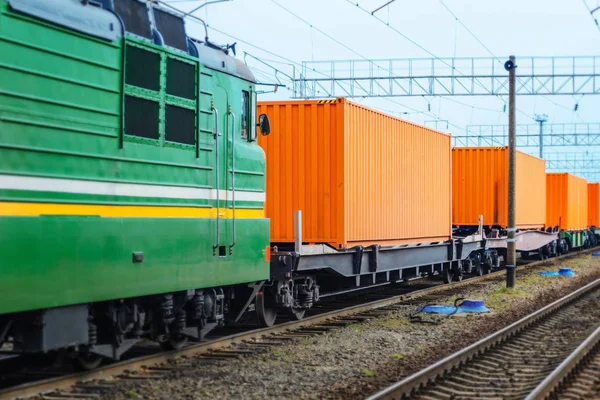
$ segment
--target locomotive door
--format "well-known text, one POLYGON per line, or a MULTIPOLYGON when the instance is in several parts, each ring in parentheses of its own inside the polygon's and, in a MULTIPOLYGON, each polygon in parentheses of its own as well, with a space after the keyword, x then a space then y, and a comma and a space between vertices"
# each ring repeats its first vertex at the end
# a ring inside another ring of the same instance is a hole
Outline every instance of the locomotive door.
POLYGON ((228 192, 227 188, 228 164, 228 149, 227 140, 231 130, 231 118, 228 107, 229 105, 227 92, 223 87, 216 85, 213 101, 213 116, 215 120, 214 146, 213 169, 214 174, 213 199, 213 256, 224 257, 228 255, 228 192))

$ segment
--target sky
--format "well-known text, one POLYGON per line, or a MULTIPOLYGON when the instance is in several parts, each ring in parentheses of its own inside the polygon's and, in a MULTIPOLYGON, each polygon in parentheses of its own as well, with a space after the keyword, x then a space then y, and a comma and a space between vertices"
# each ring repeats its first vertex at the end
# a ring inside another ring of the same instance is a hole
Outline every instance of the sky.
MULTIPOLYGON (((371 16, 369 12, 385 4, 390 0, 234 0, 203 7, 194 14, 207 22, 211 41, 223 44, 236 42, 237 57, 247 62, 260 82, 291 85, 285 74, 299 73, 301 61, 323 60, 409 58, 456 57, 496 57, 502 62, 512 54, 523 59, 530 56, 600 56, 600 32, 588 10, 600 6, 600 0, 422 0, 418 1, 396 0, 375 14, 383 23, 371 16), (444 6, 456 16, 458 21, 444 6)), ((437 127, 454 135, 464 135, 467 125, 508 124, 508 113, 504 112, 505 99, 492 96, 419 97, 386 99, 353 98, 358 102, 428 126, 437 127)), ((533 114, 548 114, 548 123, 594 123, 600 121, 600 95, 578 96, 561 95, 557 96, 517 96, 517 124, 535 123, 533 114), (577 102, 579 110, 573 111, 577 102)), ((545 149, 549 156, 562 157, 553 153, 588 152, 585 157, 600 159, 600 146, 591 148, 573 147, 566 148, 554 147, 545 149)), ((201 5, 204 1, 167 0, 175 7, 187 11, 201 5)), ((291 90, 280 87, 277 93, 260 95, 259 100, 291 98, 291 90)), ((201 26, 188 21, 188 34, 200 38, 204 36, 201 26)), ((537 148, 522 148, 537 155, 537 148)))

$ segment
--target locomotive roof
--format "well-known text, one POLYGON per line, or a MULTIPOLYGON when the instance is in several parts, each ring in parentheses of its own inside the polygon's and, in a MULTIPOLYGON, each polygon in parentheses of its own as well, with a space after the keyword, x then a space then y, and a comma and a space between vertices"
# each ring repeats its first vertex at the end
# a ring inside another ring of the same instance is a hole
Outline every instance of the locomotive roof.
POLYGON ((200 62, 210 68, 248 81, 255 82, 255 77, 248 67, 241 61, 228 55, 228 51, 207 41, 203 42, 193 40, 188 37, 185 31, 185 20, 182 15, 172 11, 155 3, 137 0, 90 0, 89 3, 76 0, 8 0, 11 7, 16 11, 42 19, 87 34, 107 40, 114 41, 123 36, 118 28, 122 23, 127 33, 159 45, 182 51, 192 56, 199 58, 200 62))

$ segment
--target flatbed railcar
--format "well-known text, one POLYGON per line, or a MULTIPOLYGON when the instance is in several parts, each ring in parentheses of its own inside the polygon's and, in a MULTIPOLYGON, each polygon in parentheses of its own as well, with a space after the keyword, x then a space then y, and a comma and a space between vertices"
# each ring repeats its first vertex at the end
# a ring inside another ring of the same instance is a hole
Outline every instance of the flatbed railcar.
POLYGON ((546 174, 547 193, 546 212, 547 226, 554 226, 559 233, 558 248, 560 252, 565 252, 589 247, 598 243, 588 218, 588 184, 586 179, 567 173, 553 173, 546 174))

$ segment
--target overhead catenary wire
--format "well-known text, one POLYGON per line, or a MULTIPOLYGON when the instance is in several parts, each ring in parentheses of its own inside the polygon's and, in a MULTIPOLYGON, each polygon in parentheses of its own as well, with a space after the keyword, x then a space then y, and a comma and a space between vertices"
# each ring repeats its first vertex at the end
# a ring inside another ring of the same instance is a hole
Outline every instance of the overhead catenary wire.
MULTIPOLYGON (((464 73, 454 66, 446 61, 447 60, 442 59, 426 48, 414 40, 403 33, 392 25, 384 21, 380 18, 375 15, 370 14, 367 10, 351 0, 346 0, 346 2, 356 7, 365 13, 378 21, 383 24, 406 40, 408 41, 426 53, 458 73, 464 77, 466 76, 464 73)), ((480 87, 485 89, 485 86, 478 80, 473 77, 473 81, 480 87)), ((534 118, 525 113, 517 109, 517 111, 525 116, 530 119, 534 118)), ((497 58, 490 50, 490 52, 495 59, 497 58)), ((499 95, 494 95, 500 99, 504 102, 499 95)), ((462 27, 465 25, 461 23, 462 27)), ((456 17, 456 16, 452 13, 456 17)))
MULTIPOLYGON (((285 61, 293 66, 304 67, 301 63, 295 61, 243 39, 230 34, 214 26, 207 23, 207 29, 211 30, 244 44, 277 58, 285 61)), ((440 119, 440 117, 434 113, 430 113, 423 111, 417 109, 389 98, 382 97, 381 99, 414 112, 416 114, 420 114, 427 115, 433 118, 440 119)), ((178 12, 183 13, 182 11, 162 0, 154 0, 158 3, 160 3, 178 12)), ((187 15, 186 18, 202 24, 205 22, 201 20, 193 15, 187 15)), ((294 14, 296 18, 301 19, 319 32, 328 36, 330 36, 325 33, 300 17, 294 14)), ((314 70, 314 72, 332 80, 331 76, 321 71, 314 70)), ((449 125, 462 131, 467 131, 464 127, 451 123, 449 125)), ((339 42, 336 38, 330 38, 336 42, 339 42)), ((365 56, 359 55, 363 58, 368 60, 365 56)), ((330 93, 323 88, 326 94, 330 93)), ((361 54, 350 50, 357 54, 361 54)), ((346 46, 340 42, 341 45, 346 46)))
MULTIPOLYGON (((374 62, 369 58, 365 56, 339 40, 331 35, 325 32, 321 29, 315 26, 310 22, 276 1, 277 0, 268 0, 278 7, 293 16, 307 25, 312 29, 313 29, 344 48, 349 51, 361 58, 372 63, 375 66, 383 70, 392 73, 386 68, 381 66, 374 62)), ((382 97, 382 99, 412 110, 413 111, 419 111, 415 109, 406 105, 385 97, 382 97)), ((438 115, 429 111, 428 112, 422 111, 423 114, 431 116, 435 118, 440 119, 438 115)), ((328 77, 332 79, 332 77, 328 77)))
POLYGON ((458 24, 460 24, 478 43, 501 64, 503 64, 501 60, 478 38, 460 19, 460 18, 454 14, 450 8, 445 4, 443 0, 439 0, 439 1, 446 10, 454 17, 458 24))
MULTIPOLYGON (((295 66, 302 67, 302 64, 280 55, 253 44, 249 42, 237 37, 227 33, 207 23, 208 28, 223 35, 257 49, 271 55, 282 59, 295 66)), ((392 99, 383 98, 383 99, 418 113, 425 113, 422 111, 420 111, 411 107, 392 100, 392 99)), ((331 76, 319 71, 314 71, 317 73, 327 78, 332 78, 331 76)))
MULTIPOLYGON (((229 34, 207 23, 208 28, 221 34, 229 37, 234 40, 238 41, 266 53, 285 61, 268 60, 266 58, 265 61, 273 62, 286 63, 289 65, 302 67, 302 64, 261 47, 235 36, 229 34)), ((362 58, 368 61, 372 61, 366 57, 325 32, 304 19, 273 0, 269 0, 309 26, 311 30, 313 29, 327 37, 362 58)), ((410 110, 415 114, 421 114, 428 115, 433 118, 440 119, 440 116, 432 112, 430 113, 419 110, 388 98, 382 97, 382 99, 391 103, 410 110)), ((445 99, 468 107, 477 107, 455 100, 445 99)), ((320 71, 314 70, 314 72, 328 78, 333 78, 327 74, 320 71)), ((449 125, 466 132, 466 129, 450 122, 449 125)), ((282 71, 272 66, 268 67, 283 74, 282 71)), ((387 70, 387 69, 374 63, 378 67, 387 70)), ((258 59, 257 56, 251 56, 258 59)))
MULTIPOLYGON (((502 64, 502 61, 477 37, 460 19, 445 3, 444 0, 438 0, 440 3, 471 36, 499 63, 502 64)), ((549 98, 546 94, 541 96, 551 103, 558 107, 568 110, 570 110, 570 108, 557 103, 549 98)), ((595 22, 599 29, 598 21, 593 17, 593 10, 590 9, 585 0, 583 0, 586 7, 594 19, 595 22)), ((518 109, 517 108, 517 112, 525 115, 529 118, 532 118, 518 109)))
POLYGON ((594 10, 591 9, 587 3, 587 1, 586 0, 582 0, 584 4, 595 24, 599 31, 600 31, 600 26, 599 22, 595 16, 594 17, 594 12, 599 11, 600 11, 600 6, 595 8, 594 10))

